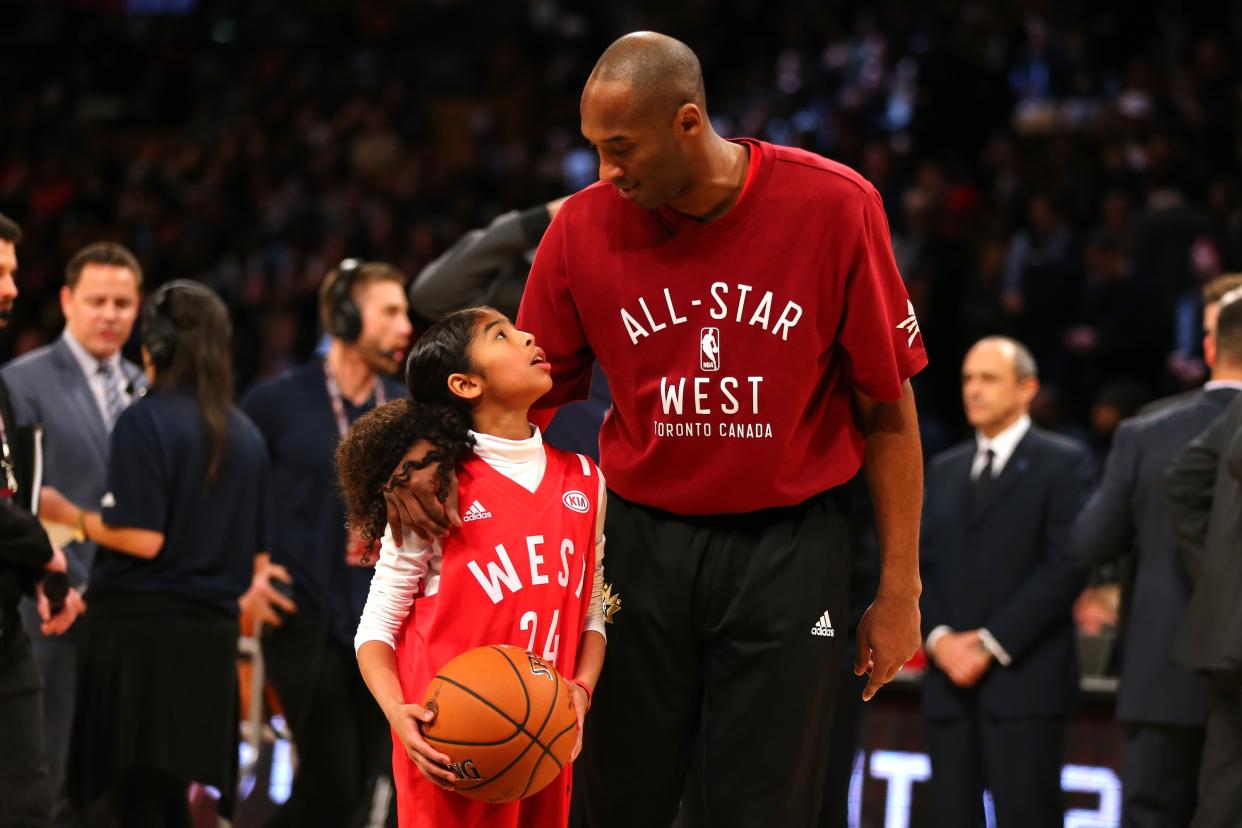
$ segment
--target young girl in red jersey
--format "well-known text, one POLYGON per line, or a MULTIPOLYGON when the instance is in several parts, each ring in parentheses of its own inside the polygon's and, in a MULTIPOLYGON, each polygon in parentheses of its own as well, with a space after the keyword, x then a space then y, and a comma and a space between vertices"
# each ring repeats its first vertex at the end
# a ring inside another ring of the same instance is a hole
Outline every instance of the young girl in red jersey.
POLYGON ((446 828, 450 826, 500 828, 556 828, 568 822, 570 767, 542 791, 524 800, 497 806, 474 801, 452 792, 453 774, 444 766, 450 759, 426 744, 418 726, 434 716, 418 704, 423 688, 445 662, 467 649, 488 644, 513 644, 529 649, 555 665, 571 683, 580 729, 573 757, 580 750, 582 722, 605 655, 602 597, 604 482, 590 459, 547 447, 527 418, 529 407, 551 387, 550 367, 533 339, 492 308, 474 308, 454 313, 432 327, 417 341, 407 364, 407 382, 413 401, 392 401, 358 420, 338 450, 337 461, 351 525, 367 540, 381 539, 379 559, 355 642, 362 675, 393 728, 394 771, 401 828, 446 828), (408 531, 398 545, 388 529, 383 488, 409 446, 422 438, 436 447, 421 465, 439 461, 442 477, 456 469, 463 511, 463 525, 432 544, 408 531))

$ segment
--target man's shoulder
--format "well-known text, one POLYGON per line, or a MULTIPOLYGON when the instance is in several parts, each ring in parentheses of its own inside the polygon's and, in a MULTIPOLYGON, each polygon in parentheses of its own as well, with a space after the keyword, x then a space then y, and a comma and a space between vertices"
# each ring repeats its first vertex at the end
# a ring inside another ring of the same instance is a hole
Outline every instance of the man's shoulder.
POLYGON ((245 448, 258 448, 265 454, 266 448, 266 442, 259 428, 247 414, 239 406, 232 406, 229 413, 231 425, 237 429, 237 437, 245 448))
POLYGON ((1071 462, 1090 461, 1091 453, 1087 446, 1078 439, 1032 425, 1025 440, 1032 448, 1049 456, 1071 462))
POLYGON ((53 342, 28 352, 12 360, 0 370, 6 380, 12 385, 43 374, 55 366, 57 343, 53 342))
POLYGON ((808 186, 838 198, 852 198, 862 200, 879 197, 875 187, 862 175, 851 167, 808 150, 781 145, 760 143, 776 165, 776 171, 784 175, 797 176, 803 186, 808 186))
POLYGON ((315 380, 319 383, 318 387, 322 387, 322 374, 321 361, 316 359, 307 363, 297 366, 278 375, 257 381, 250 386, 241 399, 240 406, 248 412, 252 407, 283 403, 292 395, 303 393, 306 389, 315 387, 315 380))
MULTIPOLYGON (((579 216, 596 213, 601 210, 617 205, 623 205, 629 203, 620 197, 615 187, 608 183, 601 180, 593 183, 568 197, 564 202, 559 210, 558 217, 562 216, 566 219, 575 219, 579 216)), ((642 209, 635 206, 636 211, 642 209)))
POLYGON ((974 439, 967 439, 935 454, 928 462, 928 470, 939 469, 965 459, 972 457, 976 449, 976 443, 974 439))
POLYGON ((392 401, 392 400, 408 398, 409 394, 408 390, 404 384, 391 377, 382 377, 381 379, 387 400, 392 401))
POLYGON ((1118 433, 1124 430, 1127 435, 1149 435, 1172 429, 1178 429, 1192 426, 1205 419, 1209 420, 1227 408, 1227 400, 1216 400, 1207 392, 1199 391, 1180 395, 1170 400, 1166 404, 1138 414, 1123 421, 1118 427, 1118 433))

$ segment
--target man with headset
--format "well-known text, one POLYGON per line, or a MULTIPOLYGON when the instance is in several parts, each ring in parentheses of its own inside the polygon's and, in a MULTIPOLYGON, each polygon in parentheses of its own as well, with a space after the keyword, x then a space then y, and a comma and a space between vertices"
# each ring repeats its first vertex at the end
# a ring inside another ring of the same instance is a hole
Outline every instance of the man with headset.
POLYGON ((270 559, 257 562, 254 583, 242 600, 243 608, 267 626, 262 640, 268 674, 283 706, 293 734, 299 760, 291 797, 268 825, 352 827, 363 825, 370 809, 372 782, 389 768, 390 741, 386 723, 374 705, 355 665, 352 641, 366 598, 372 569, 364 568, 362 545, 345 532, 345 510, 338 493, 334 457, 337 444, 356 418, 406 391, 388 377, 402 367, 411 336, 405 276, 390 265, 347 259, 326 277, 319 292, 320 319, 330 340, 328 351, 282 377, 253 386, 240 405, 265 436, 270 459, 271 519, 270 559))

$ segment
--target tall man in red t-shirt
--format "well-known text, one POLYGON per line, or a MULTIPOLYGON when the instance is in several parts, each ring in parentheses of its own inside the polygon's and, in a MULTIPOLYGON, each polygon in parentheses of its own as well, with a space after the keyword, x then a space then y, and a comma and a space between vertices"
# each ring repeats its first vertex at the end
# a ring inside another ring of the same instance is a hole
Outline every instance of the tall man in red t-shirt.
MULTIPOLYGON (((554 388, 540 403, 546 410, 586 395, 593 361, 601 362, 615 401, 601 432, 601 465, 609 482, 607 579, 620 606, 610 630, 608 659, 586 727, 586 746, 575 770, 576 824, 622 828, 668 826, 682 806, 685 825, 810 827, 818 811, 835 675, 843 666, 849 556, 848 525, 838 487, 864 467, 874 500, 883 557, 880 591, 859 626, 855 670, 871 673, 866 699, 891 678, 919 645, 917 543, 922 492, 921 455, 909 378, 926 364, 918 327, 893 259, 885 216, 876 190, 855 171, 810 153, 751 140, 724 141, 708 123, 700 65, 689 47, 661 35, 640 32, 618 40, 600 58, 581 96, 582 132, 599 153, 601 181, 567 200, 540 244, 517 324, 535 334, 553 366, 554 388), (700 776, 687 780, 692 753, 700 776)), ((439 509, 429 473, 390 498, 392 518, 433 534, 457 523, 455 499, 439 509)))

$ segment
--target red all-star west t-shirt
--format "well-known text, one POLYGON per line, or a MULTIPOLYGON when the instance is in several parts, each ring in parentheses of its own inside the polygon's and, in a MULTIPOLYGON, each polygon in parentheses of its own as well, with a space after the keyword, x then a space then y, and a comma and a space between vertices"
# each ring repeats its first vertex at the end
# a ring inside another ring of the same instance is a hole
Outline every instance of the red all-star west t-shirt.
POLYGON ((598 359, 609 381, 614 403, 600 434, 601 465, 612 489, 628 500, 684 515, 735 513, 795 504, 850 479, 861 466, 863 442, 851 410, 852 389, 879 400, 899 400, 903 382, 927 364, 917 321, 894 261, 887 222, 877 190, 854 170, 809 152, 745 139, 750 155, 748 181, 738 202, 725 216, 704 225, 668 209, 646 210, 622 198, 613 186, 599 182, 566 200, 541 242, 523 298, 517 325, 534 334, 551 361, 555 387, 537 405, 548 409, 587 396, 592 360, 598 359))

